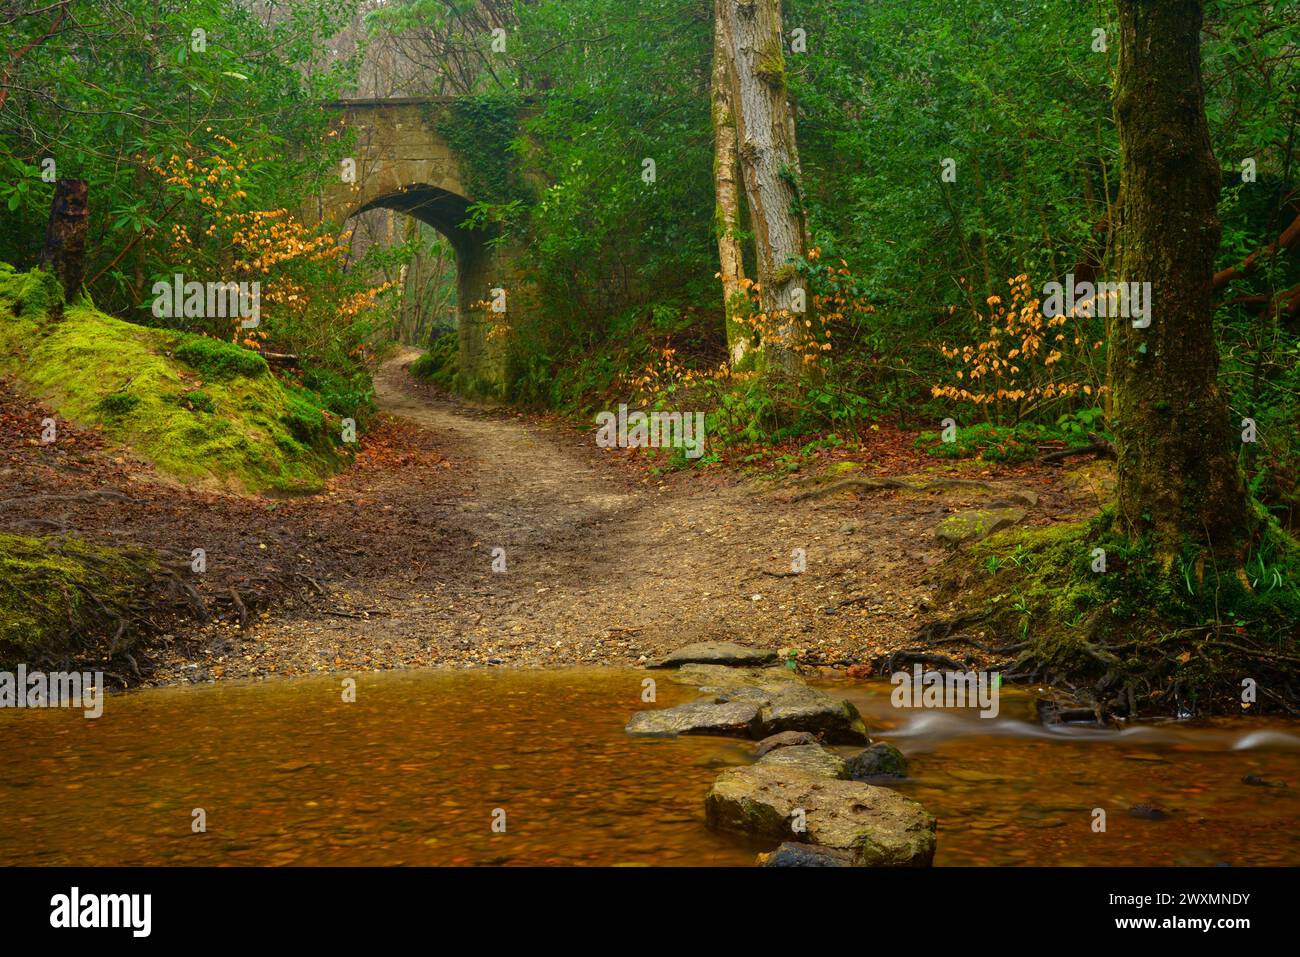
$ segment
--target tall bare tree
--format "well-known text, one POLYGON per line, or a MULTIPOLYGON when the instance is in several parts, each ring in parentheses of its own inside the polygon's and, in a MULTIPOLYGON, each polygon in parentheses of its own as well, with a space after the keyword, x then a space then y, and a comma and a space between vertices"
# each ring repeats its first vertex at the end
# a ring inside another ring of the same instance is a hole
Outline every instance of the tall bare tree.
POLYGON ((772 375, 799 378, 806 372, 801 347, 805 340, 805 317, 809 303, 796 263, 806 256, 806 230, 798 183, 799 171, 794 118, 786 83, 780 0, 722 0, 723 41, 734 78, 732 101, 739 144, 739 155, 755 246, 761 310, 766 318, 762 347, 764 366, 772 375))
POLYGON ((732 101, 734 86, 734 71, 731 66, 723 5, 727 0, 714 0, 714 50, 711 83, 712 111, 715 140, 714 170, 716 199, 716 229, 725 314, 727 342, 732 369, 743 369, 754 345, 752 328, 736 318, 746 300, 740 282, 745 278, 742 246, 740 238, 741 224, 739 172, 736 123, 732 101))

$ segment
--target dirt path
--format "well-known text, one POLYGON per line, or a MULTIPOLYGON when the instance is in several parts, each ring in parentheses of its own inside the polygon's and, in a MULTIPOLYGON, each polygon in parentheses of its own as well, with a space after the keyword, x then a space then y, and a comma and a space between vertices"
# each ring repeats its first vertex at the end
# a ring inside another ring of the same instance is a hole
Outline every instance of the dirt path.
POLYGON ((544 558, 545 551, 597 535, 591 528, 632 503, 632 497, 581 458, 558 451, 554 443, 519 423, 417 395, 404 369, 420 354, 417 350, 405 350, 387 362, 376 377, 376 403, 382 411, 400 417, 436 434, 440 441, 473 463, 472 498, 460 506, 468 514, 467 526, 477 538, 512 551, 528 549, 530 558, 544 558))
MULTIPOLYGON (((371 487, 367 507, 406 510, 411 527, 396 531, 403 553, 386 569, 329 587, 330 612, 309 605, 291 608, 204 654, 205 660, 160 669, 160 681, 374 668, 635 662, 692 641, 722 638, 760 646, 793 646, 820 661, 858 661, 902 645, 927 606, 926 571, 944 555, 932 529, 962 502, 959 498, 888 491, 793 502, 793 489, 695 470, 662 480, 638 479, 609 462, 588 435, 544 428, 520 415, 468 408, 428 394, 405 373, 412 351, 387 362, 375 381, 380 408, 422 429, 452 464, 433 485, 417 486, 401 473, 388 476, 391 502, 371 487), (805 550, 806 572, 790 575, 795 548, 805 550)), ((1035 486, 1042 496, 1036 521, 1070 504, 1045 475, 1035 486)))

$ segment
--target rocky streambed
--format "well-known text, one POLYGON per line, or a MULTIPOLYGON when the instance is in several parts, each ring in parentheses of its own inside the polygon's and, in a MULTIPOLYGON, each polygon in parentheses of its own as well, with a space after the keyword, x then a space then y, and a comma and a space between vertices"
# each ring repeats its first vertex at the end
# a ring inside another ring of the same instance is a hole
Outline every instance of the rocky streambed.
POLYGON ((701 698, 670 708, 647 709, 633 714, 625 729, 633 736, 711 735, 755 739, 754 764, 725 770, 704 797, 705 818, 710 827, 780 843, 773 852, 758 855, 763 866, 915 866, 933 863, 937 822, 919 803, 886 786, 907 774, 904 757, 893 746, 871 742, 866 725, 852 703, 808 686, 794 671, 782 665, 776 652, 726 643, 708 642, 686 646, 649 666, 665 670, 668 680, 700 689, 701 698), (846 746, 861 746, 848 754, 846 746))

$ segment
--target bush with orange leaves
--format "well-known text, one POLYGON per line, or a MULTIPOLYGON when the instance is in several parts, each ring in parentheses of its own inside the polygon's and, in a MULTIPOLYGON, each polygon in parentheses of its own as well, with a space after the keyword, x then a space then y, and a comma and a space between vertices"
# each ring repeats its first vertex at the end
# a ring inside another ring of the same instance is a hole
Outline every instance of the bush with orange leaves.
MULTIPOLYGON (((858 286, 858 281, 842 258, 838 266, 819 263, 821 249, 812 248, 803 272, 807 310, 801 314, 783 310, 770 315, 763 311, 761 303, 762 284, 747 277, 740 279, 730 303, 731 320, 746 329, 751 340, 760 343, 780 343, 796 353, 806 365, 822 364, 832 356, 833 339, 857 337, 865 317, 875 311, 858 286)), ((669 391, 706 384, 712 387, 744 384, 759 376, 752 367, 732 368, 725 361, 715 369, 688 369, 677 361, 675 349, 665 344, 628 383, 644 398, 657 398, 669 391)))
POLYGON ((864 326, 869 325, 868 317, 876 311, 863 290, 860 279, 841 257, 837 265, 820 262, 822 251, 819 247, 814 247, 808 252, 810 285, 813 289, 812 302, 814 311, 820 322, 823 341, 818 347, 823 353, 831 353, 833 340, 854 341, 861 336, 864 326))
POLYGON ((710 431, 723 445, 730 441, 756 442, 782 429, 817 428, 827 425, 856 431, 865 403, 841 381, 834 380, 835 366, 862 360, 853 350, 870 326, 875 307, 869 302, 862 283, 842 258, 836 264, 822 261, 822 249, 814 247, 799 270, 808 308, 803 314, 764 314, 761 303, 762 285, 751 279, 741 279, 730 303, 731 321, 742 325, 761 346, 777 341, 791 349, 814 374, 798 384, 765 377, 761 362, 734 368, 725 360, 715 368, 691 368, 684 364, 669 341, 655 347, 645 366, 620 381, 636 399, 649 405, 664 404, 670 396, 690 394, 691 401, 711 412, 710 431))
POLYGON ((725 362, 713 369, 698 369, 688 368, 679 361, 677 349, 666 343, 657 349, 652 359, 639 371, 626 380, 626 384, 631 390, 634 397, 652 403, 665 399, 671 395, 730 380, 734 376, 741 378, 754 373, 733 373, 725 362))
POLYGON ((467 312, 480 312, 484 315, 483 324, 486 329, 485 337, 489 342, 504 343, 508 340, 511 329, 507 316, 506 301, 507 290, 499 287, 491 291, 492 297, 470 302, 466 307, 467 312))
POLYGON ((804 364, 818 363, 831 348, 829 328, 821 318, 818 296, 806 295, 804 300, 812 306, 803 313, 783 309, 768 313, 763 310, 761 300, 762 284, 745 276, 738 283, 739 288, 733 296, 732 308, 732 321, 747 329, 748 337, 761 345, 779 345, 798 355, 804 364))
POLYGON ((183 209, 189 221, 168 223, 170 245, 164 253, 169 269, 201 281, 259 281, 262 324, 257 330, 242 330, 240 318, 221 319, 207 317, 197 331, 243 343, 247 348, 260 348, 269 337, 284 349, 334 365, 354 366, 363 358, 376 304, 395 283, 370 285, 356 278, 366 270, 343 271, 349 233, 339 237, 324 225, 310 227, 297 220, 287 209, 248 209, 245 181, 251 161, 231 139, 215 134, 211 147, 202 151, 187 143, 188 156, 173 154, 165 164, 149 167, 177 198, 167 213, 183 209))
POLYGON ((1080 315, 1043 316, 1042 306, 1025 274, 1009 279, 1008 302, 995 295, 987 298, 988 313, 976 318, 989 329, 988 338, 973 345, 937 347, 944 357, 961 361, 955 372, 956 384, 931 386, 933 397, 972 403, 982 411, 985 420, 998 424, 1012 424, 1026 419, 1053 403, 1104 394, 1099 358, 1103 343, 1088 323, 1096 321, 1080 315))

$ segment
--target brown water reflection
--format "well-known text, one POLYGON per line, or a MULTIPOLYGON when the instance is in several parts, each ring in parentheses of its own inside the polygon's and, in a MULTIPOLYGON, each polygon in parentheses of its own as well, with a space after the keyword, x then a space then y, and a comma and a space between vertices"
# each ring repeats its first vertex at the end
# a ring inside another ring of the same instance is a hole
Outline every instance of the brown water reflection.
POLYGON ((860 708, 875 738, 892 742, 908 756, 911 779, 899 787, 939 818, 936 865, 1267 865, 1300 864, 1300 725, 1277 721, 1238 719, 1144 725, 1121 732, 1075 729, 1053 732, 1029 720, 1032 698, 1023 692, 1003 689, 999 717, 981 720, 976 712, 898 710, 889 705, 889 685, 834 684, 860 708), (1248 775, 1291 785, 1285 789, 1247 785, 1241 779, 1248 775), (1167 813, 1163 819, 1132 815, 1130 810, 1145 804, 1167 813), (1093 811, 1105 810, 1105 833, 1093 832, 1093 811))
MULTIPOLYGON (((67 711, 0 711, 0 859, 9 864, 600 864, 749 865, 762 847, 710 832, 702 824, 702 798, 721 767, 745 761, 749 744, 718 739, 630 740, 621 727, 640 702, 642 671, 602 670, 386 673, 359 675, 356 703, 343 703, 337 678, 156 690, 110 698, 98 721, 67 711), (207 834, 191 833, 192 809, 207 813, 207 834), (491 831, 494 808, 506 810, 506 834, 491 831)), ((888 706, 887 687, 837 686, 856 701, 873 729, 908 753, 916 778, 902 786, 940 819, 938 863, 1135 864, 1300 863, 1300 759, 1295 726, 1235 722, 1127 739, 1084 740, 1028 737, 1040 731, 1017 720, 1026 702, 1004 693, 1003 717, 991 723, 972 717, 895 711, 888 706), (1126 811, 1137 803, 1157 804, 1171 812, 1167 820, 1134 819, 1126 811), (1232 745, 1269 727, 1277 730, 1259 749, 1231 751, 1232 745), (1240 783, 1244 774, 1288 781, 1291 789, 1268 789, 1240 783), (1105 835, 1090 830, 1094 806, 1109 812, 1105 835)), ((659 680, 659 706, 692 698, 696 692, 659 680)))

